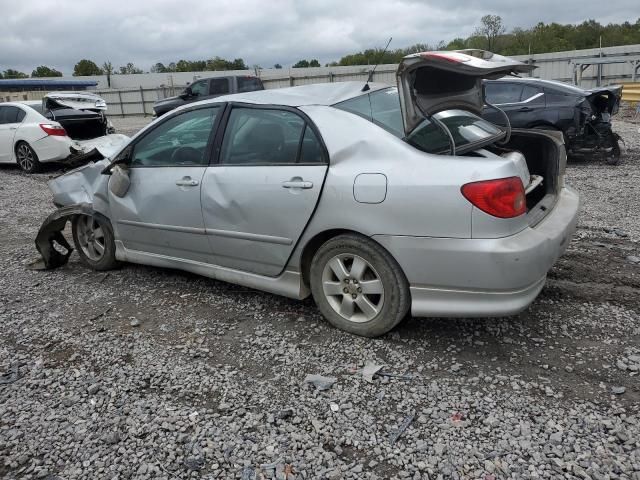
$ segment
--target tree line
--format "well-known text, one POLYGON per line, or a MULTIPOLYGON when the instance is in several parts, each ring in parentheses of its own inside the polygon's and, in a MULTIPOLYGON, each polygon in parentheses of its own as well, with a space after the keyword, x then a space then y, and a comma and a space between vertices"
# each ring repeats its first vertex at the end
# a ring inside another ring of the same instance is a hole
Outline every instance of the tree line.
MULTIPOLYGON (((389 64, 396 64, 405 56, 412 53, 429 50, 452 50, 470 48, 484 49, 505 55, 519 55, 583 49, 619 45, 640 44, 640 17, 633 23, 628 21, 618 24, 611 23, 604 25, 594 20, 588 20, 579 24, 539 23, 527 29, 516 27, 508 31, 500 15, 484 15, 472 35, 465 38, 459 37, 448 42, 442 41, 437 44, 418 43, 408 47, 389 50, 385 52, 378 48, 367 49, 363 51, 348 54, 326 66, 372 65, 376 63, 389 64)), ((226 70, 245 70, 250 69, 241 57, 230 61, 217 56, 207 60, 180 60, 166 65, 160 62, 153 65, 149 71, 156 73, 226 70)), ((111 75, 143 73, 142 69, 131 63, 116 68, 108 61, 99 66, 93 60, 83 59, 74 65, 73 76, 107 75, 109 82, 111 75)), ((62 77, 62 73, 54 68, 42 65, 32 71, 31 77, 62 77)), ((320 62, 316 59, 302 59, 292 65, 292 68, 321 67, 320 62)), ((28 74, 12 69, 8 69, 0 72, 0 78, 29 78, 28 74)), ((282 64, 276 63, 273 68, 282 68, 282 64)))

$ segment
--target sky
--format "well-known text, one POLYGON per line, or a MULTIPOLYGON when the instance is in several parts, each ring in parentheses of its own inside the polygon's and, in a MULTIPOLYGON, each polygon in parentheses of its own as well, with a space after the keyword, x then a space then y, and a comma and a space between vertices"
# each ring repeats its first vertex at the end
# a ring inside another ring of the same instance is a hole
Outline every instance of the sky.
POLYGON ((116 67, 131 62, 146 71, 157 62, 168 63, 179 59, 196 60, 218 56, 229 59, 243 58, 246 64, 268 68, 277 63, 287 67, 301 59, 316 58, 323 64, 367 48, 383 47, 389 37, 394 37, 390 48, 406 47, 418 43, 432 44, 471 35, 484 14, 501 15, 507 28, 532 26, 539 22, 579 23, 592 18, 602 23, 634 21, 640 16, 637 0, 618 0, 611 2, 596 0, 486 0, 481 2, 472 0, 266 0, 19 0, 0 0, 0 70, 12 68, 29 73, 38 65, 51 66, 70 76, 76 62, 83 58, 91 59, 99 65, 108 60, 116 67))

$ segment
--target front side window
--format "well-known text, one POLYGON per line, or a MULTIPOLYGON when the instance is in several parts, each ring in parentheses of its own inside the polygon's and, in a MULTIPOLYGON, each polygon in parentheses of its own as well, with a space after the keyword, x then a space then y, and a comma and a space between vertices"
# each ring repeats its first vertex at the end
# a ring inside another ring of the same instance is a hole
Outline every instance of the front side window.
POLYGON ((206 80, 201 80, 203 81, 198 81, 193 83, 191 86, 191 91, 194 96, 204 96, 208 94, 207 91, 208 81, 206 80))
POLYGON ((485 84, 485 88, 486 100, 490 103, 496 105, 521 102, 520 101, 523 90, 523 85, 514 83, 497 81, 499 82, 491 82, 485 84))
POLYGON ((168 119, 151 131, 135 144, 131 162, 132 167, 200 166, 208 164, 208 159, 206 153, 208 143, 211 135, 215 120, 220 108, 216 106, 188 111, 168 119))
POLYGON ((229 93, 229 80, 226 78, 215 78, 210 80, 210 89, 209 91, 210 95, 223 95, 229 93))
POLYGON ((292 164, 296 163, 322 161, 317 152, 322 151, 317 138, 311 129, 300 116, 290 111, 271 109, 262 109, 237 107, 231 110, 222 145, 220 163, 235 165, 258 164, 292 164))

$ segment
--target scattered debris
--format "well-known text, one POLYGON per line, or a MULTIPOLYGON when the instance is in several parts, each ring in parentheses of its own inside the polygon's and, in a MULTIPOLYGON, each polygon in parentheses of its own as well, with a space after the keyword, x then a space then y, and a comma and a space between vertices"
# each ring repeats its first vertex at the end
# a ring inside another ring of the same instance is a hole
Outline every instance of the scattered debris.
POLYGON ((141 324, 140 320, 136 318, 135 318, 130 321, 130 326, 133 327, 139 327, 141 324))
POLYGON ((20 379, 19 372, 19 366, 17 363, 13 363, 9 368, 9 370, 7 373, 0 375, 0 384, 10 384, 15 382, 20 379))
POLYGON ((394 445, 401 436, 406 430, 413 421, 415 416, 411 414, 405 417, 402 422, 397 429, 391 432, 389 439, 391 444, 394 445))
POLYGON ((611 388, 611 393, 616 395, 620 395, 625 393, 626 392, 626 388, 621 386, 615 386, 611 388))
POLYGON ((332 387, 335 382, 337 381, 337 377, 326 377, 321 375, 313 374, 309 374, 304 378, 304 383, 311 384, 315 386, 318 391, 323 391, 327 390, 332 387))
POLYGON ((630 262, 634 264, 636 264, 640 263, 640 257, 632 255, 628 256, 625 258, 630 262))
POLYGON ((245 467, 242 471, 241 476, 241 480, 256 480, 257 477, 255 468, 251 467, 245 467))
POLYGON ((330 408, 332 412, 338 412, 340 408, 339 407, 336 403, 330 403, 330 408))
POLYGON ((373 383, 373 377, 382 369, 384 365, 379 365, 372 362, 368 361, 365 365, 361 372, 364 379, 366 381, 369 383, 373 383))

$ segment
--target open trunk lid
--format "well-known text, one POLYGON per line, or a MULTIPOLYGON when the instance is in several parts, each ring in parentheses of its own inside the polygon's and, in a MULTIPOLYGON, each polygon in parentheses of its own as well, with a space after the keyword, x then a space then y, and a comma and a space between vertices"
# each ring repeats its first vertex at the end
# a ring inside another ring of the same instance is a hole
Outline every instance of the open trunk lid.
POLYGON ((405 133, 408 136, 421 122, 424 118, 444 110, 461 109, 480 115, 484 104, 483 79, 495 79, 511 74, 531 72, 535 67, 513 59, 482 50, 471 49, 467 50, 423 52, 405 56, 401 62, 396 73, 405 133))

